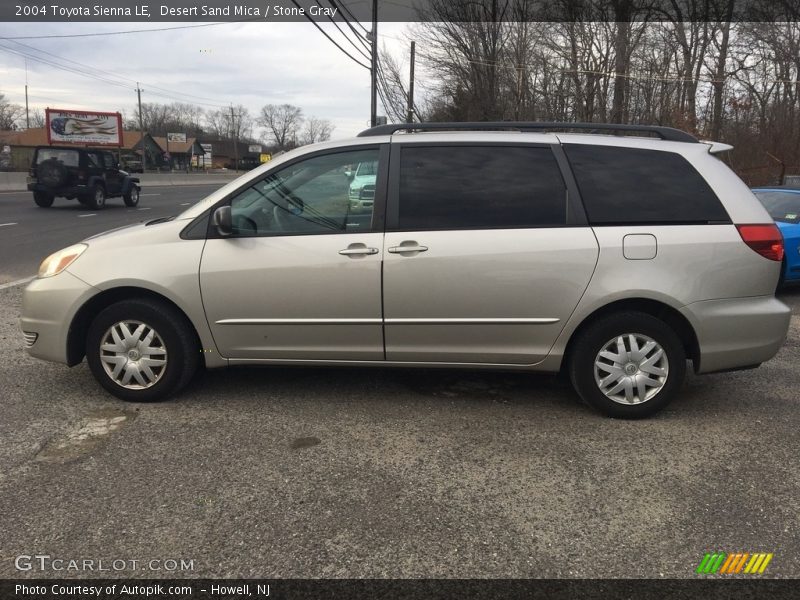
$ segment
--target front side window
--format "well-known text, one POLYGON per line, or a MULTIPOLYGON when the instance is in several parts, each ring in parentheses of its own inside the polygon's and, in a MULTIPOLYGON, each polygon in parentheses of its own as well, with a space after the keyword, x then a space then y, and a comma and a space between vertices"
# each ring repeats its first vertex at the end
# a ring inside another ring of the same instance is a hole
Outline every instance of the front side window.
POLYGON ((231 200, 231 209, 234 235, 245 236, 310 234, 344 232, 368 232, 372 229, 373 206, 361 201, 357 208, 351 200, 351 183, 354 178, 353 165, 368 163, 378 164, 378 149, 368 149, 318 156, 300 161, 273 173, 242 191, 231 200))
POLYGON ((404 230, 519 228, 565 225, 566 220, 566 188, 556 161, 550 149, 545 147, 489 146, 419 146, 403 148, 401 152, 398 228, 404 230))
POLYGON ((88 153, 87 152, 88 166, 94 168, 100 168, 102 164, 100 155, 97 153, 90 153, 92 152, 88 153))

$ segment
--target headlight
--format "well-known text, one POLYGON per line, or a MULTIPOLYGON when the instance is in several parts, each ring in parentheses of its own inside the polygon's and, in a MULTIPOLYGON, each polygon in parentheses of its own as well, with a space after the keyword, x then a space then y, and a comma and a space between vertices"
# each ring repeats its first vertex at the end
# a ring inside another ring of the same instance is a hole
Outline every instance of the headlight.
POLYGON ((63 249, 52 254, 41 263, 38 273, 39 278, 51 277, 60 273, 76 260, 89 246, 85 244, 77 244, 63 249))

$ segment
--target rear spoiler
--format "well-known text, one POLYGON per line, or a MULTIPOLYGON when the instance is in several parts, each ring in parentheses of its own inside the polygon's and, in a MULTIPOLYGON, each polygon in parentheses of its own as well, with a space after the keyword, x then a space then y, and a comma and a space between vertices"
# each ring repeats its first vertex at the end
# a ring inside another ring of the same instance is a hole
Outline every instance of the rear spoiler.
POLYGON ((708 152, 713 155, 719 154, 725 152, 731 151, 734 147, 731 145, 719 142, 710 141, 704 140, 700 142, 709 146, 708 152))

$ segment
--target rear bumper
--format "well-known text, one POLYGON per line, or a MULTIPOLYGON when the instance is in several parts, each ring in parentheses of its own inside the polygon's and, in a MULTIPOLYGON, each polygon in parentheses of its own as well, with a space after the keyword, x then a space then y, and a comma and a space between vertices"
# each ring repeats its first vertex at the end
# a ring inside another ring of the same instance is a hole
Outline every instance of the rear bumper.
POLYGON ((60 197, 65 196, 78 196, 87 194, 89 190, 86 186, 77 186, 65 187, 54 189, 38 183, 28 183, 27 186, 28 191, 37 192, 42 192, 60 197))
POLYGON ((24 290, 20 326, 26 339, 26 352, 34 358, 68 364, 67 342, 70 325, 77 311, 97 290, 66 271, 55 276, 43 279, 36 279, 24 290), (29 345, 30 340, 35 340, 33 344, 29 345))
POLYGON ((694 367, 698 373, 707 373, 756 365, 773 358, 784 342, 788 331, 791 315, 791 309, 773 296, 754 297, 702 301, 686 305, 680 310, 693 326, 698 339, 700 354, 699 364, 694 367))

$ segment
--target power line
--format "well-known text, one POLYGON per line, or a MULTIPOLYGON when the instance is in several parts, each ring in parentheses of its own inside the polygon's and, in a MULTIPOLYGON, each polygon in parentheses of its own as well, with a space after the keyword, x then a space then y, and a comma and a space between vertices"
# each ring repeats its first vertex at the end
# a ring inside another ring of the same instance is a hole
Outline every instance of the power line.
MULTIPOLYGON (((369 37, 369 32, 356 21, 356 24, 359 25, 364 32, 364 36, 359 32, 348 19, 345 13, 341 12, 341 17, 343 21, 353 33, 362 46, 367 52, 371 51, 370 46, 365 39, 365 35, 369 37)), ((335 8, 339 8, 335 1, 336 0, 329 0, 330 5, 335 8)))
MULTIPOLYGON (((349 38, 344 31, 340 28, 338 24, 333 17, 329 16, 327 18, 331 21, 336 28, 347 41, 352 45, 354 49, 362 55, 365 59, 370 60, 370 58, 366 52, 363 49, 356 45, 354 41, 349 38)), ((324 8, 319 0, 315 0, 317 4, 320 8, 324 8)))
POLYGON ((348 24, 350 24, 345 15, 349 15, 350 19, 358 26, 362 29, 365 34, 368 34, 369 32, 360 22, 343 2, 334 0, 328 0, 331 5, 335 8, 340 8, 344 19, 348 24))
POLYGON ((75 74, 83 76, 115 86, 119 87, 128 88, 128 85, 121 82, 108 79, 72 68, 65 65, 56 63, 43 58, 34 56, 0 44, 0 49, 18 56, 22 56, 41 63, 59 68, 75 74))
MULTIPOLYGON (((13 43, 30 49, 36 52, 54 57, 59 60, 74 64, 87 69, 107 75, 113 78, 136 84, 137 80, 97 68, 97 67, 59 56, 49 52, 21 42, 10 40, 13 43)), ((214 106, 221 108, 225 106, 218 99, 203 97, 187 93, 164 88, 143 82, 147 86, 175 96, 181 96, 220 103, 214 106)), ((182 100, 179 98, 172 98, 178 100, 182 100)), ((29 55, 27 57, 36 58, 29 55)))
POLYGON ((303 13, 306 19, 310 22, 342 52, 358 65, 369 70, 370 67, 359 61, 343 48, 324 31, 321 27, 311 16, 307 14, 304 8, 295 0, 291 0, 294 5, 299 9, 303 9, 303 13))
MULTIPOLYGON (((90 70, 89 72, 74 68, 61 62, 57 62, 0 44, 0 49, 41 63, 50 66, 105 83, 119 87, 129 88, 136 81, 74 60, 59 57, 56 55, 13 40, 7 41, 30 48, 35 51, 55 57, 62 61, 74 64, 90 70), (100 76, 95 73, 102 73, 110 77, 104 77, 100 76)), ((206 98, 163 88, 153 85, 145 84, 149 87, 167 93, 150 92, 151 95, 175 101, 190 102, 216 108, 226 108, 221 104, 214 104, 207 102, 201 102, 192 98, 197 98, 219 102, 215 99, 206 98)))
POLYGON ((29 36, 0 36, 0 40, 19 40, 67 38, 95 37, 100 36, 120 35, 140 33, 179 30, 232 24, 232 22, 222 22, 218 23, 207 23, 194 25, 178 26, 161 28, 115 31, 111 32, 104 32, 77 34, 51 35, 29 36))

